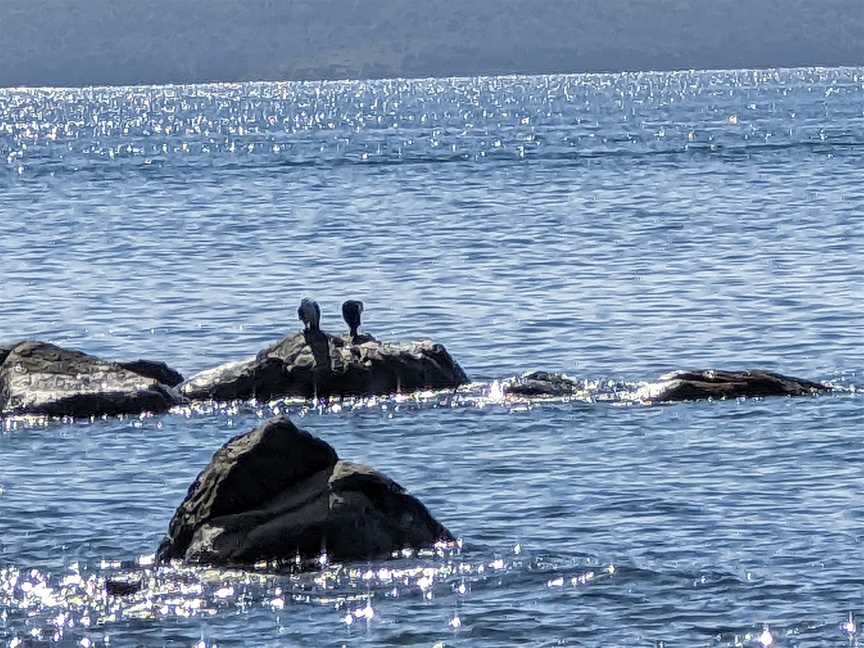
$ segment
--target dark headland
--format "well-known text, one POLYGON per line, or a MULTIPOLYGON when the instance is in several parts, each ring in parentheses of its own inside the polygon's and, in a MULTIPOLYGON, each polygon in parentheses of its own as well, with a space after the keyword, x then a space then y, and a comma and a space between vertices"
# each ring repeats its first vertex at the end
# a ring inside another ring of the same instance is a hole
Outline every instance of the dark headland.
POLYGON ((859 0, 711 0, 547 0, 535 2, 504 0, 225 0, 6 0, 0 6, 0 86, 58 86, 117 85, 274 80, 341 79, 595 72, 631 70, 718 69, 864 65, 864 4, 859 0))

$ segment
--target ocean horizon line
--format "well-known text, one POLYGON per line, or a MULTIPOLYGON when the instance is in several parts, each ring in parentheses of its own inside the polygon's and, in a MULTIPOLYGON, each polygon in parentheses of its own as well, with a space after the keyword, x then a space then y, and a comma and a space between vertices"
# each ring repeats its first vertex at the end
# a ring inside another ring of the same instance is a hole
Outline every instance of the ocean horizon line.
POLYGON ((376 82, 410 82, 500 79, 533 79, 543 77, 583 77, 590 78, 629 75, 704 74, 737 72, 742 73, 758 72, 763 73, 777 72, 847 70, 864 69, 864 61, 858 64, 838 65, 816 65, 732 67, 703 68, 635 69, 570 72, 503 72, 499 74, 462 74, 431 76, 380 76, 360 77, 277 79, 262 78, 230 81, 209 80, 205 81, 125 84, 13 85, 0 87, 0 92, 9 91, 118 90, 129 89, 146 89, 199 87, 236 87, 248 85, 293 84, 334 84, 376 82))

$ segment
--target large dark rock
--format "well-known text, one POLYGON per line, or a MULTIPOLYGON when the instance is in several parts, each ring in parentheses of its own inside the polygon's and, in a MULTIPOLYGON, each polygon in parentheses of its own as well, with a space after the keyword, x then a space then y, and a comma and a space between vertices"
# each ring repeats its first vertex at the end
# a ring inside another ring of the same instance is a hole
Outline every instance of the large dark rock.
POLYGON ((513 379, 503 384, 503 392, 507 394, 524 397, 555 397, 560 398, 574 395, 579 389, 579 385, 574 381, 560 374, 543 371, 535 371, 513 379))
POLYGON ((36 415, 85 417, 105 415, 136 414, 143 412, 162 412, 183 401, 178 393, 154 378, 131 371, 118 363, 106 361, 78 351, 69 350, 44 342, 26 341, 0 347, 0 413, 14 415, 32 414, 36 415))
POLYGON ((156 552, 160 561, 179 559, 189 562, 226 565, 274 562, 313 561, 324 552, 336 562, 384 558, 401 549, 426 547, 453 539, 449 531, 435 520, 421 503, 393 481, 367 467, 340 460, 330 445, 295 427, 288 418, 276 418, 227 442, 213 457, 210 463, 197 477, 170 522, 168 534, 156 552))
POLYGON ((193 376, 180 386, 181 393, 192 399, 231 400, 256 398, 262 401, 282 396, 319 397, 405 393, 424 389, 453 388, 468 382, 468 377, 443 346, 428 341, 399 344, 384 343, 372 340, 359 344, 321 332, 302 332, 287 337, 259 353, 254 359, 226 364, 193 376))
POLYGON ((657 402, 709 399, 723 399, 743 397, 788 396, 810 395, 830 390, 829 386, 812 381, 761 370, 724 371, 720 370, 703 370, 699 371, 678 371, 663 375, 655 382, 641 388, 637 393, 637 398, 642 401, 657 402))

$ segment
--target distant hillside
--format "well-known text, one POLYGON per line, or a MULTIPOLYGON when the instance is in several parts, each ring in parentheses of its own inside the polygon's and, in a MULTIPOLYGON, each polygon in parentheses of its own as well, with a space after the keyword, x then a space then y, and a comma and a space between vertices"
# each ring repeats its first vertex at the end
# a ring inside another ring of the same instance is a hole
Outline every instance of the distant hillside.
POLYGON ((0 0, 0 86, 118 84, 251 80, 445 76, 483 74, 864 64, 864 0, 150 0, 0 0))

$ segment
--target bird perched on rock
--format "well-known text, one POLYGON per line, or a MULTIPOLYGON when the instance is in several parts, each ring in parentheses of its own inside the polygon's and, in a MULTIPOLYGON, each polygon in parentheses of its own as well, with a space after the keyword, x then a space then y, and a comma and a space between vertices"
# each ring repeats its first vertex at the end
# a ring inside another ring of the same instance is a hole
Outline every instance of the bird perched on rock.
POLYGON ((363 303, 358 300, 347 300, 342 305, 342 312, 344 320, 348 324, 350 337, 353 338, 357 336, 359 327, 361 323, 361 315, 364 309, 363 303))
POLYGON ((358 330, 361 323, 361 315, 364 310, 364 306, 362 302, 357 300, 348 300, 343 303, 342 308, 342 315, 349 327, 349 334, 346 339, 349 344, 358 345, 364 344, 370 342, 377 342, 376 338, 368 334, 359 334, 358 330))
POLYGON ((303 298, 298 309, 298 317, 304 324, 304 329, 311 332, 320 331, 320 308, 316 301, 307 298, 303 298))

